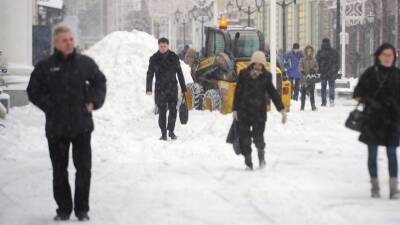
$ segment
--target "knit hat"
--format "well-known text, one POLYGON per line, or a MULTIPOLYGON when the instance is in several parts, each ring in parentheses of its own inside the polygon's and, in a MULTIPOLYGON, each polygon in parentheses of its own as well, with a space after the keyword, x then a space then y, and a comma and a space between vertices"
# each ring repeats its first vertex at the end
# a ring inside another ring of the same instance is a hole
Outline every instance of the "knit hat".
POLYGON ((259 51, 255 51, 257 52, 254 52, 251 58, 251 64, 258 63, 264 65, 266 65, 267 61, 266 62, 266 57, 264 53, 265 52, 259 51))

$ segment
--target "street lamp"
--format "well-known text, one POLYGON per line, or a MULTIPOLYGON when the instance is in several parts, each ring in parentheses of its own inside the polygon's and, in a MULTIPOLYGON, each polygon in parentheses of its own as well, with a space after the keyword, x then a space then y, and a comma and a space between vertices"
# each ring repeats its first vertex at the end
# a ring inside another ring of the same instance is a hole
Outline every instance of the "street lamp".
POLYGON ((234 6, 230 0, 226 6, 226 8, 229 18, 231 16, 234 10, 234 6))
POLYGON ((154 17, 154 33, 155 37, 159 38, 162 36, 168 36, 166 29, 169 29, 169 21, 168 17, 160 16, 158 17, 154 17))
MULTIPOLYGON (((244 4, 243 0, 235 0, 236 7, 237 7, 239 12, 245 12, 243 13, 247 14, 247 26, 250 27, 251 19, 251 15, 257 12, 260 12, 262 8, 264 1, 265 0, 255 0, 255 6, 253 9, 250 3, 245 7, 243 6, 244 4)), ((231 15, 233 13, 234 7, 233 3, 230 1, 229 1, 226 6, 226 7, 228 14, 229 15, 231 15)))
POLYGON ((373 24, 375 20, 375 16, 373 12, 372 13, 372 9, 368 14, 367 16, 366 14, 366 19, 368 23, 373 24))
POLYGON ((281 3, 277 2, 276 4, 280 6, 282 9, 282 21, 283 31, 282 40, 283 48, 283 52, 286 53, 286 11, 287 7, 291 5, 292 4, 296 4, 296 0, 292 0, 289 2, 286 1, 288 0, 282 0, 282 2, 281 3))
MULTIPOLYGON (((337 51, 340 51, 340 40, 341 24, 341 14, 340 10, 341 8, 341 4, 340 0, 336 0, 336 32, 336 47, 337 51)), ((345 22, 344 20, 343 22, 345 22)))
POLYGON ((177 9, 174 14, 176 22, 179 22, 181 20, 183 13, 178 9, 177 9))
POLYGON ((370 25, 369 24, 370 30, 370 42, 369 44, 370 52, 371 56, 374 50, 374 30, 375 16, 373 11, 371 8, 371 10, 366 16, 366 20, 370 25))
POLYGON ((175 20, 177 24, 182 23, 183 27, 183 44, 185 47, 186 43, 186 24, 187 22, 186 15, 178 9, 177 9, 174 14, 175 18, 175 20))
POLYGON ((205 1, 201 1, 199 4, 199 8, 198 6, 194 6, 188 13, 188 16, 190 20, 193 20, 201 23, 201 49, 203 49, 204 37, 204 23, 210 21, 214 16, 213 12, 213 8, 214 2, 211 2, 210 5, 206 6, 205 5, 205 1))

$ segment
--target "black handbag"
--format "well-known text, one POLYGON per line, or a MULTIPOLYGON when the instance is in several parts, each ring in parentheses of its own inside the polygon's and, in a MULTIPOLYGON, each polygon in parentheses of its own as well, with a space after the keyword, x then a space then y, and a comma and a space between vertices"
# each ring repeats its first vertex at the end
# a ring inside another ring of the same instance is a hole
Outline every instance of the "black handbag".
POLYGON ((238 155, 242 154, 241 153, 240 146, 239 134, 238 129, 238 125, 236 120, 234 120, 229 131, 226 142, 230 144, 232 144, 234 152, 238 155))
POLYGON ((182 102, 179 108, 179 117, 181 124, 185 125, 186 124, 188 123, 189 115, 188 108, 186 106, 185 101, 186 101, 185 97, 183 97, 182 102))
MULTIPOLYGON (((357 103, 356 109, 355 109, 351 112, 346 120, 345 125, 345 127, 355 131, 361 131, 362 127, 364 123, 368 118, 365 111, 365 106, 363 110, 360 110, 361 103, 359 103, 358 105, 357 103)), ((373 97, 374 99, 376 97, 383 87, 383 86, 387 79, 387 75, 386 77, 382 82, 381 81, 377 90, 374 94, 373 97)), ((378 73, 378 69, 376 68, 375 69, 378 73)))
POLYGON ((345 126, 349 129, 356 131, 361 131, 362 126, 364 123, 366 119, 366 117, 363 110, 360 110, 360 108, 361 104, 359 103, 356 108, 356 109, 351 112, 345 123, 345 126))

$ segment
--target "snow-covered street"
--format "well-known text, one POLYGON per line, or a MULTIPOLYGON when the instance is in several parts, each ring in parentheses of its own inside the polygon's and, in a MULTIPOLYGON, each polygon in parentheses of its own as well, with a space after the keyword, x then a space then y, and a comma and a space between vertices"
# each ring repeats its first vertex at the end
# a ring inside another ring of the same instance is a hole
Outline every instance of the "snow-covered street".
MULTIPOLYGON (((106 125, 112 123, 105 118, 97 118, 98 127, 94 134, 94 163, 91 202, 91 224, 216 224, 372 224, 396 224, 400 221, 399 202, 388 200, 386 160, 382 151, 380 158, 380 171, 383 183, 384 198, 378 200, 370 199, 365 147, 357 142, 355 133, 346 130, 343 126, 343 121, 351 107, 347 106, 348 102, 340 102, 338 107, 325 109, 316 112, 291 112, 288 126, 281 126, 277 112, 270 115, 266 136, 267 144, 267 166, 265 170, 245 171, 242 158, 235 155, 230 146, 224 143, 231 120, 230 116, 222 116, 218 113, 192 112, 188 126, 179 126, 177 132, 180 136, 178 141, 165 143, 157 140, 159 135, 154 114, 137 120, 127 120, 118 130, 106 125)), ((56 206, 52 198, 51 183, 51 167, 43 131, 43 117, 37 109, 29 107, 13 109, 5 125, 9 128, 1 130, 0 197, 0 224, 8 225, 15 224, 51 224, 56 206), (4 145, 11 146, 4 152, 4 145)), ((72 184, 74 170, 71 164, 70 175, 72 184)))
MULTIPOLYGON (((300 106, 294 101, 287 125, 280 124, 280 115, 276 112, 270 112, 265 136, 267 144, 267 167, 263 170, 245 171, 243 158, 235 155, 231 146, 225 143, 227 133, 232 121, 231 115, 224 116, 217 112, 191 111, 188 125, 178 125, 176 132, 179 137, 177 141, 162 142, 158 140, 160 134, 156 117, 152 112, 155 99, 145 95, 145 75, 149 56, 157 49, 156 40, 144 33, 116 32, 107 37, 87 52, 98 62, 108 80, 108 95, 104 108, 94 114, 96 127, 93 137, 93 168, 92 175, 90 224, 119 225, 133 224, 140 225, 264 225, 268 224, 287 225, 398 225, 400 220, 400 201, 388 200, 388 177, 385 151, 380 151, 379 164, 383 198, 371 200, 369 179, 366 162, 366 147, 357 140, 358 134, 344 128, 344 121, 355 105, 354 101, 339 99, 334 108, 321 108, 316 112, 312 112, 308 104, 305 112, 299 112, 300 106)), ((6 128, 0 127, 0 225, 33 225, 56 224, 52 219, 55 214, 56 205, 52 196, 52 171, 44 129, 44 114, 32 105, 12 109, 6 120, 2 121, 6 128)), ((75 170, 70 160, 70 180, 73 188, 75 170)), ((189 68, 184 68, 187 80, 189 68)), ((256 152, 252 154, 256 163, 256 152)))

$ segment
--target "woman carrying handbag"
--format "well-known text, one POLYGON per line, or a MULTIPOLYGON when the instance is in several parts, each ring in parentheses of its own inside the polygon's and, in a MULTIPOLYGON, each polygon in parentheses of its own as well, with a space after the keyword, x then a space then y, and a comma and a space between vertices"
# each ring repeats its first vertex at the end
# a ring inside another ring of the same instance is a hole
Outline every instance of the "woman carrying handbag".
POLYGON ((398 165, 397 161, 396 150, 399 145, 400 133, 400 74, 399 69, 395 67, 396 59, 396 52, 394 47, 389 44, 384 44, 375 51, 375 63, 372 67, 368 68, 360 78, 358 83, 354 91, 354 98, 358 100, 364 107, 364 111, 353 112, 346 123, 347 127, 360 131, 361 133, 359 140, 368 145, 368 168, 371 180, 371 196, 374 198, 380 198, 380 190, 378 176, 377 156, 378 152, 378 146, 386 146, 390 179, 389 185, 390 187, 390 199, 400 199, 400 194, 398 188, 398 165), (353 127, 349 127, 349 124, 357 125, 353 127))

